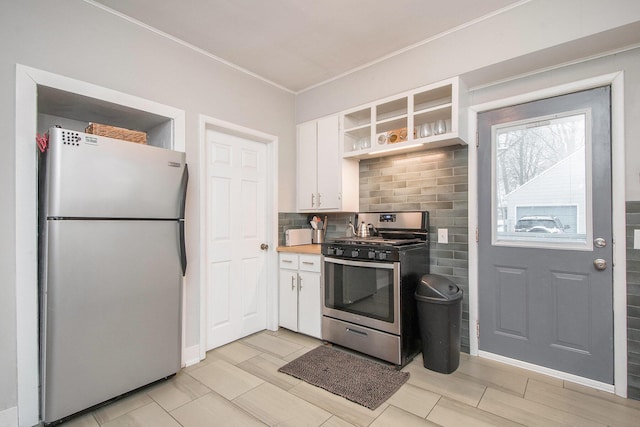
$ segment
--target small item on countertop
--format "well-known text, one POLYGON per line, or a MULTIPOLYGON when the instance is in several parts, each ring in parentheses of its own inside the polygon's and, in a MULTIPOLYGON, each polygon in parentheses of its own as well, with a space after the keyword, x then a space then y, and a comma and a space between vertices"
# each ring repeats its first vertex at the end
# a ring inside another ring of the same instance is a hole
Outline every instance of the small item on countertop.
POLYGON ((312 242, 312 231, 308 229, 304 228, 305 229, 290 229, 285 231, 285 246, 295 246, 311 244, 312 242))
POLYGON ((319 244, 324 243, 324 231, 321 229, 316 229, 312 231, 312 243, 315 244, 319 244))
POLYGON ((328 222, 328 217, 329 216, 325 215, 323 227, 323 229, 326 233, 326 230, 328 222))

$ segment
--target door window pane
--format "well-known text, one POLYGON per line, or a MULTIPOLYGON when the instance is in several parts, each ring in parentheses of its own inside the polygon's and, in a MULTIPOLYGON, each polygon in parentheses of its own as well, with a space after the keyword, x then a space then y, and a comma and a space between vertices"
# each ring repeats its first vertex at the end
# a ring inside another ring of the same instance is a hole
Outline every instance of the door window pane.
POLYGON ((560 116, 544 117, 526 121, 497 125, 492 128, 493 152, 493 243, 499 245, 572 248, 581 247, 586 249, 591 221, 589 216, 591 212, 589 186, 590 165, 587 154, 590 149, 586 132, 589 116, 587 110, 560 116))

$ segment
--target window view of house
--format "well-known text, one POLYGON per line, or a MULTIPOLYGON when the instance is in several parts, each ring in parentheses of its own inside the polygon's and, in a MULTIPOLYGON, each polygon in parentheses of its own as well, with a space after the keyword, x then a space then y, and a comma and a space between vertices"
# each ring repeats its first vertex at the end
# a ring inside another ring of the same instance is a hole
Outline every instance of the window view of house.
POLYGON ((494 154, 496 161, 494 176, 494 220, 495 240, 499 242, 524 242, 585 243, 590 207, 586 190, 588 168, 585 154, 588 146, 585 140, 585 130, 588 119, 586 111, 571 115, 547 117, 494 129, 494 154))

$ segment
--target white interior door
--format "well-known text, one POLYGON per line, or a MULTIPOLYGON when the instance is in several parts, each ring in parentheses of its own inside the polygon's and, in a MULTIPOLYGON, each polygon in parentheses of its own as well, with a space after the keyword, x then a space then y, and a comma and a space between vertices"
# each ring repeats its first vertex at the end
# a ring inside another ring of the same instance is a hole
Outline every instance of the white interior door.
POLYGON ((267 292, 267 252, 260 247, 267 241, 266 229, 267 219, 267 175, 266 171, 267 149, 265 144, 207 129, 205 147, 206 165, 206 220, 205 237, 207 241, 204 285, 206 289, 207 309, 206 319, 207 337, 207 349, 215 348, 266 328, 267 316, 266 298, 267 292))

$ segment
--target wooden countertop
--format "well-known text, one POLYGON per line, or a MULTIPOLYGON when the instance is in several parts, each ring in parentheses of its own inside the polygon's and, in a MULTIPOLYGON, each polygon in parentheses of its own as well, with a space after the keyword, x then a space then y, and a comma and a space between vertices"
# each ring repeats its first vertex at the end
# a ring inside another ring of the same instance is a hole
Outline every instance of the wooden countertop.
POLYGON ((277 246, 277 252, 297 253, 304 254, 308 254, 321 255, 321 244, 306 244, 308 245, 286 246, 277 246))

